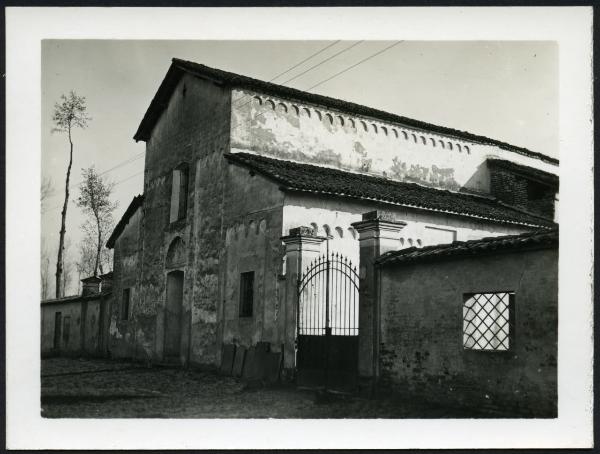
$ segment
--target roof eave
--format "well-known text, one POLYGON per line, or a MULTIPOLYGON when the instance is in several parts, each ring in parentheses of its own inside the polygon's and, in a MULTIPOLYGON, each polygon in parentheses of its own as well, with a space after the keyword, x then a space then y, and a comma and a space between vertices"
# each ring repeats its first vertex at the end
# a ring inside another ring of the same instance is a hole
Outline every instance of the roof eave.
POLYGON ((506 254, 524 251, 533 251, 551 249, 558 246, 558 242, 545 242, 543 243, 524 245, 512 245, 509 247, 499 247, 495 249, 483 249, 485 248, 470 250, 455 250, 450 252, 431 255, 412 257, 409 258, 404 256, 391 255, 388 257, 383 256, 375 262, 375 266, 380 267, 393 265, 398 266, 409 265, 417 263, 425 263, 438 262, 446 260, 460 259, 465 257, 482 256, 506 254))
POLYGON ((160 115, 166 106, 169 99, 175 87, 185 70, 175 63, 171 63, 169 68, 143 117, 133 138, 136 142, 148 140, 153 129, 160 115))
MULTIPOLYGON (((481 216, 469 213, 464 213, 421 206, 417 205, 405 204, 388 200, 355 195, 325 191, 319 191, 291 186, 286 180, 278 178, 247 161, 237 157, 235 153, 231 153, 223 155, 231 163, 240 165, 278 184, 281 191, 298 192, 317 194, 321 194, 338 197, 349 198, 360 200, 365 200, 409 208, 454 215, 472 218, 491 222, 518 225, 530 228, 552 229, 556 225, 549 220, 545 223, 531 223, 481 216)), ((514 209, 512 206, 508 208, 514 209)))
POLYGON ((536 224, 511 220, 501 219, 476 215, 471 213, 463 213, 449 210, 445 210, 396 202, 388 200, 349 194, 337 193, 332 192, 311 190, 303 188, 296 188, 284 185, 279 187, 285 191, 310 193, 317 194, 321 194, 340 197, 371 201, 414 209, 440 213, 472 218, 491 222, 515 225, 527 227, 548 229, 552 229, 553 226, 542 224, 536 224))

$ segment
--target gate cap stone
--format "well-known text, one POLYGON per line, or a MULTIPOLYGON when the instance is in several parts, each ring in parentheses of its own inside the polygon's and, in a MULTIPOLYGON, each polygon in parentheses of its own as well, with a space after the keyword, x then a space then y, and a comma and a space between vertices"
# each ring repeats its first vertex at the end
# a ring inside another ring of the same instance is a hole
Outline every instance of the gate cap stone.
POLYGON ((381 210, 376 210, 368 212, 362 214, 362 221, 373 220, 378 220, 390 222, 398 222, 393 212, 381 210))

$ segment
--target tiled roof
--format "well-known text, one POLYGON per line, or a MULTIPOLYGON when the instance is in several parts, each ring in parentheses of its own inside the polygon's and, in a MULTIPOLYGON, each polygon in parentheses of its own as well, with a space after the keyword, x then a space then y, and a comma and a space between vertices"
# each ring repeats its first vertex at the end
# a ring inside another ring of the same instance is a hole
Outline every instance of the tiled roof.
POLYGON ((201 78, 212 80, 229 87, 247 89, 270 95, 324 106, 357 115, 364 116, 445 135, 472 141, 477 143, 496 146, 500 148, 542 160, 551 163, 558 164, 558 160, 543 154, 483 136, 474 134, 413 119, 354 103, 308 92, 209 67, 201 64, 184 60, 173 58, 172 63, 144 116, 134 136, 136 141, 149 139, 151 131, 158 120, 179 80, 184 73, 189 73, 201 78))
POLYGON ((144 195, 135 196, 125 212, 122 217, 117 224, 106 244, 106 248, 112 249, 114 246, 116 241, 128 223, 130 218, 143 203, 144 195))
POLYGON ((500 222, 541 227, 550 227, 555 225, 551 220, 522 212, 492 199, 479 196, 431 188, 412 183, 400 182, 393 180, 324 167, 281 160, 245 153, 225 154, 229 161, 240 164, 277 182, 282 189, 325 194, 376 201, 409 207, 472 217, 500 222))
POLYGON ((523 175, 554 187, 558 187, 559 183, 559 176, 534 168, 515 163, 511 161, 495 158, 488 158, 487 161, 488 166, 505 169, 511 172, 523 175))
POLYGON ((558 247, 558 228, 548 230, 538 231, 515 235, 492 237, 468 241, 457 241, 447 244, 428 246, 421 248, 413 247, 383 254, 376 262, 379 266, 383 265, 413 263, 419 261, 434 261, 446 258, 478 255, 520 250, 542 249, 558 247))

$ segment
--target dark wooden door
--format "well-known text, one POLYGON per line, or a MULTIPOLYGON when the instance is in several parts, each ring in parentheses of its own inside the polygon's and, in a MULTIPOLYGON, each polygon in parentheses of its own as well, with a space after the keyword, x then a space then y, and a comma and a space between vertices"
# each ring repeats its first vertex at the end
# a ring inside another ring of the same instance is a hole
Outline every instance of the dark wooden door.
POLYGON ((178 359, 181 351, 181 322, 183 298, 183 283, 184 273, 181 271, 174 271, 167 274, 166 304, 165 319, 165 338, 164 355, 166 359, 178 359))
POLYGON ((56 352, 60 352, 60 346, 62 335, 62 313, 60 312, 56 312, 55 315, 54 331, 53 348, 56 352))

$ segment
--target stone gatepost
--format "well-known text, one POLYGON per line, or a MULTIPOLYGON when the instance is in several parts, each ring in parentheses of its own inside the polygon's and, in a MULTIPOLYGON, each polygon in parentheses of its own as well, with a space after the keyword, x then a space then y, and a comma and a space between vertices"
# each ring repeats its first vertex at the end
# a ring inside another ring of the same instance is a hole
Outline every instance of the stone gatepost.
POLYGON ((290 234, 281 238, 285 245, 286 263, 285 275, 286 279, 286 296, 284 305, 281 309, 284 320, 283 339, 284 343, 283 356, 283 366, 285 377, 290 378, 295 367, 295 355, 297 328, 298 290, 298 282, 301 274, 311 261, 320 255, 322 242, 327 238, 314 235, 314 230, 310 227, 302 226, 288 230, 290 234))
POLYGON ((380 304, 378 292, 378 274, 374 265, 377 258, 384 253, 391 250, 396 250, 400 249, 399 233, 407 223, 400 221, 396 221, 392 213, 380 211, 373 211, 362 214, 362 221, 356 222, 351 225, 359 232, 360 257, 359 268, 360 283, 359 292, 359 339, 358 368, 360 389, 360 393, 371 394, 379 375, 380 304))

